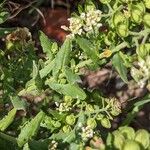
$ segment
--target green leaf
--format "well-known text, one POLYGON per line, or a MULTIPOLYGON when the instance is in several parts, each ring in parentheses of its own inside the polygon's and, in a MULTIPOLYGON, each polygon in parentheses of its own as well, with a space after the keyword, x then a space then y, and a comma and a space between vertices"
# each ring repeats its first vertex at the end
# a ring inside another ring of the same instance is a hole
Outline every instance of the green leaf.
POLYGON ((50 144, 50 140, 48 139, 46 139, 42 140, 44 139, 36 141, 35 140, 29 141, 29 146, 31 150, 48 150, 48 145, 50 144))
POLYGON ((67 142, 68 143, 69 143, 75 139, 75 131, 73 130, 69 133, 65 133, 61 131, 59 133, 53 134, 50 138, 50 139, 59 140, 63 140, 63 143, 67 142))
POLYGON ((98 54, 99 56, 98 52, 94 46, 92 46, 92 44, 89 40, 79 37, 77 37, 76 41, 79 45, 80 47, 92 61, 97 64, 97 63, 99 59, 98 54))
POLYGON ((70 39, 66 39, 64 43, 61 47, 55 58, 55 67, 53 69, 53 76, 56 76, 60 70, 66 66, 68 64, 71 50, 72 48, 72 44, 70 43, 72 43, 70 39))
POLYGON ((39 72, 38 67, 35 62, 34 60, 33 62, 33 66, 32 79, 36 79, 37 75, 38 77, 38 70, 39 72))
POLYGON ((123 121, 122 126, 126 126, 130 124, 132 120, 136 117, 137 113, 143 108, 144 104, 150 103, 150 96, 149 95, 147 96, 138 102, 135 103, 134 106, 133 110, 129 113, 128 114, 125 120, 123 121))
POLYGON ((68 96, 72 96, 70 97, 75 98, 83 100, 86 98, 86 94, 85 93, 78 85, 72 84, 60 84, 52 82, 47 81, 46 84, 47 84, 51 87, 50 88, 56 91, 61 94, 67 95, 68 96))
POLYGON ((15 146, 12 142, 2 139, 4 138, 0 138, 0 150, 17 150, 16 145, 15 146))
POLYGON ((7 115, 1 120, 0 121, 0 131, 4 131, 6 128, 7 130, 7 128, 13 121, 15 117, 16 111, 16 109, 14 108, 7 114, 9 115, 7 115))
POLYGON ((71 69, 66 67, 65 70, 65 75, 68 81, 69 82, 73 84, 77 82, 81 82, 81 81, 80 77, 76 74, 73 73, 71 69))
POLYGON ((70 146, 70 148, 68 149, 75 150, 79 150, 81 146, 80 145, 75 143, 71 143, 70 146))
POLYGON ((26 102, 18 97, 19 96, 11 96, 10 98, 13 105, 16 110, 24 110, 25 112, 26 108, 26 102))
POLYGON ((67 135, 63 140, 64 144, 66 142, 71 143, 69 142, 73 141, 74 138, 75 140, 76 135, 75 134, 75 130, 73 130, 68 134, 67 135))
POLYGON ((43 52, 46 53, 46 54, 50 60, 53 58, 53 55, 51 50, 52 46, 52 41, 50 41, 48 37, 41 31, 40 32, 40 39, 41 45, 43 49, 43 52))
POLYGON ((17 139, 18 146, 21 147, 31 139, 37 132, 40 126, 40 124, 43 119, 45 115, 44 112, 40 111, 35 117, 36 118, 34 118, 22 128, 20 133, 17 139))
POLYGON ((52 70, 54 66, 54 62, 56 61, 52 60, 51 62, 42 69, 39 71, 40 77, 43 78, 47 76, 52 70))
POLYGON ((127 75, 127 69, 124 65, 123 63, 124 63, 119 53, 116 53, 113 57, 112 61, 113 65, 119 74, 122 80, 126 83, 128 82, 127 75))

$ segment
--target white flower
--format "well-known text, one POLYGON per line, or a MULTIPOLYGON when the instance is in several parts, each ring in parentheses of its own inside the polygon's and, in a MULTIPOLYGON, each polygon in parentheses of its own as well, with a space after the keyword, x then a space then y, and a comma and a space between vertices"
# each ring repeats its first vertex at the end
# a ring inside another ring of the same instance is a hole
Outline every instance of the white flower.
POLYGON ((70 24, 69 27, 64 26, 60 27, 66 31, 70 31, 71 33, 66 37, 69 38, 74 38, 75 35, 80 35, 85 34, 85 32, 89 33, 93 33, 95 29, 96 30, 99 29, 100 26, 102 26, 101 22, 100 24, 101 17, 101 13, 103 13, 99 10, 91 10, 85 13, 81 13, 80 16, 76 17, 72 17, 67 20, 71 23, 70 24))
POLYGON ((85 19, 86 14, 85 13, 81 13, 80 17, 82 18, 80 19, 85 19))
POLYGON ((60 113, 64 112, 72 110, 71 109, 71 107, 66 104, 68 103, 60 103, 59 107, 55 109, 58 110, 60 113))
POLYGON ((144 59, 146 60, 140 59, 138 63, 139 67, 138 69, 134 67, 131 68, 131 74, 132 76, 141 88, 142 88, 146 85, 147 81, 150 81, 150 56, 148 56, 144 59))
POLYGON ((82 130, 80 136, 81 134, 81 137, 83 141, 87 141, 89 139, 93 137, 94 133, 93 129, 89 126, 85 126, 87 127, 82 127, 81 130, 82 130))

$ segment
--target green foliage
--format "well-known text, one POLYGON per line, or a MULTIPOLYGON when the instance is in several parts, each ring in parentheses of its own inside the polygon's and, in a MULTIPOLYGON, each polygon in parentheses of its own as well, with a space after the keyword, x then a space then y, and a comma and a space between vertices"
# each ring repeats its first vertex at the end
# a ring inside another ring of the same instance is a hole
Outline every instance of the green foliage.
MULTIPOLYGON (((27 28, 0 28, 0 37, 5 39, 5 44, 0 51, 0 98, 4 106, 8 106, 13 110, 7 109, 1 111, 9 113, 5 116, 1 113, 0 128, 0 149, 16 149, 33 150, 60 149, 80 150, 84 149, 107 150, 148 150, 150 146, 150 134, 144 129, 135 130, 129 126, 132 121, 143 105, 150 102, 148 94, 140 101, 133 104, 133 110, 129 112, 122 124, 117 130, 110 132, 112 125, 112 120, 121 113, 121 104, 116 98, 105 95, 100 91, 88 87, 83 84, 82 77, 85 75, 83 70, 94 70, 101 69, 108 65, 115 69, 116 76, 123 80, 127 84, 129 84, 131 77, 143 88, 146 87, 150 92, 150 41, 149 36, 150 32, 149 11, 149 0, 139 0, 135 1, 123 0, 102 0, 98 2, 86 0, 84 6, 78 5, 79 12, 73 14, 71 18, 69 19, 70 23, 69 27, 62 27, 66 30, 70 32, 61 46, 51 40, 41 31, 39 33, 39 38, 43 51, 46 55, 44 59, 36 57, 35 48, 31 34, 27 28), (7 144, 8 148, 3 144, 7 144)), ((5 23, 10 15, 4 8, 5 0, 0 3, 0 24, 5 23)))
POLYGON ((16 112, 16 109, 15 108, 11 110, 8 114, 9 115, 7 115, 1 120, 0 121, 0 131, 4 131, 6 128, 7 130, 7 128, 14 120, 16 112))
POLYGON ((107 148, 107 145, 112 148, 110 149, 127 150, 132 149, 135 150, 143 150, 141 149, 147 150, 150 144, 150 137, 149 139, 150 135, 149 132, 143 129, 140 129, 135 132, 133 128, 124 126, 125 127, 120 127, 119 130, 116 130, 111 133, 107 138, 107 141, 106 146, 107 148), (132 137, 128 136, 131 135, 132 137))
POLYGON ((40 123, 41 123, 44 117, 44 113, 42 111, 38 113, 35 117, 36 118, 34 118, 24 126, 21 130, 20 134, 18 135, 17 142, 19 147, 21 147, 29 141, 37 132, 39 127, 40 127, 40 123))

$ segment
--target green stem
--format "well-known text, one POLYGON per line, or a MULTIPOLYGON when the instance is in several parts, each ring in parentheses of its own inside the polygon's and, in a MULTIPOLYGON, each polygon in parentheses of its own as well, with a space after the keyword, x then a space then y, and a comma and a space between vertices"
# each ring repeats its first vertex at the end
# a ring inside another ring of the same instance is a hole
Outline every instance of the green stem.
POLYGON ((146 36, 144 35, 150 33, 150 29, 146 29, 140 32, 135 32, 129 31, 129 34, 135 36, 146 36))
POLYGON ((123 42, 117 46, 113 49, 112 50, 113 54, 115 52, 117 52, 122 49, 128 46, 127 42, 123 41, 125 42, 123 42))
POLYGON ((91 111, 84 111, 85 116, 86 115, 95 114, 102 112, 106 112, 108 110, 106 108, 102 108, 102 109, 91 111))
POLYGON ((143 45, 146 41, 148 37, 149 33, 147 33, 144 37, 142 41, 142 43, 143 45))
POLYGON ((118 8, 114 10, 110 13, 106 14, 102 14, 101 17, 108 17, 112 16, 115 12, 119 11, 124 7, 120 6, 118 8))

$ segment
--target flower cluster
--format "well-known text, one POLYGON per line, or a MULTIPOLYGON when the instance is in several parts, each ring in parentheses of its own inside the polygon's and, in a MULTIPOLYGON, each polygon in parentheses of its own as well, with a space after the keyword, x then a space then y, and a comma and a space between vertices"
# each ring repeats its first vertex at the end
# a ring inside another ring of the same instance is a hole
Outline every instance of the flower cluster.
POLYGON ((145 60, 141 59, 138 63, 139 68, 138 69, 134 67, 132 67, 131 72, 131 74, 132 76, 135 80, 140 86, 142 89, 146 84, 146 82, 150 80, 150 56, 147 56, 145 60))
POLYGON ((94 136, 94 132, 92 128, 89 126, 85 126, 87 127, 82 127, 81 130, 82 130, 80 134, 83 141, 87 141, 88 140, 94 136))
POLYGON ((63 26, 61 28, 67 31, 69 31, 72 33, 68 36, 75 37, 73 36, 78 35, 85 34, 86 32, 90 33, 93 33, 95 30, 100 29, 98 28, 103 25, 100 23, 101 17, 101 11, 99 10, 91 10, 86 13, 81 13, 80 16, 74 17, 72 17, 68 19, 70 23, 69 27, 63 26))
POLYGON ((71 110, 71 106, 69 105, 65 102, 58 104, 55 105, 59 108, 56 108, 60 113, 70 111, 71 110))
POLYGON ((101 11, 99 10, 92 10, 87 13, 83 13, 79 16, 84 20, 85 23, 83 27, 84 31, 88 32, 92 32, 94 28, 98 28, 103 24, 99 23, 101 19, 101 11))

